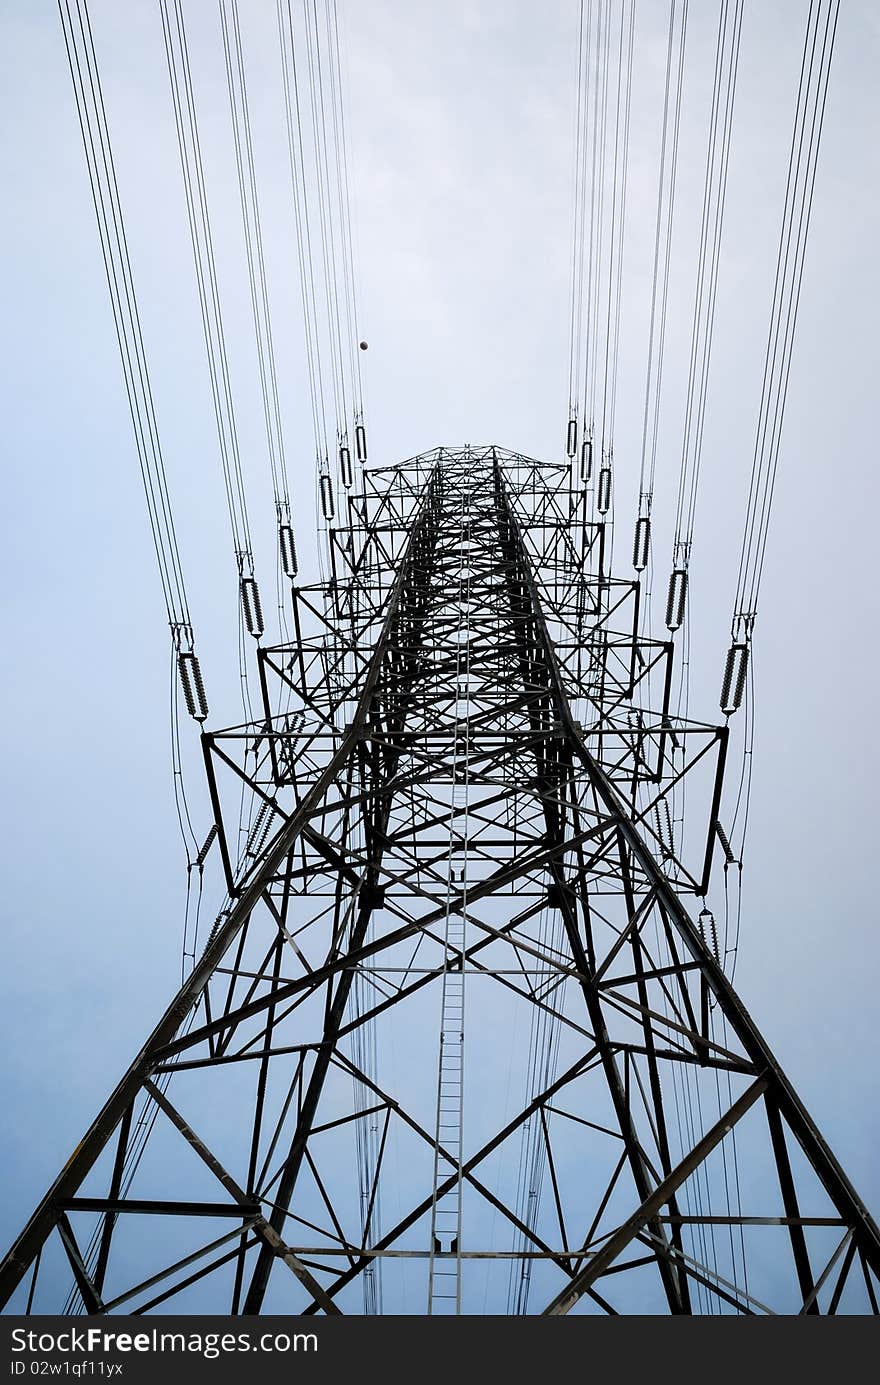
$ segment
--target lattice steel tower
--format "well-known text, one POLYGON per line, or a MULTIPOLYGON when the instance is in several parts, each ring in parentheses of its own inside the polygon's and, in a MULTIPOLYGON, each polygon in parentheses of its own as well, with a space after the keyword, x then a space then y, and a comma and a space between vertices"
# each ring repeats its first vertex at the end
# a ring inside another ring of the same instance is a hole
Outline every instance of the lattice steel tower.
POLYGON ((200 960, 1 1266, 2 1301, 41 1312, 67 1311, 361 1312, 877 1312, 879 1232, 724 975, 707 909, 694 924, 682 898, 705 900, 715 852, 727 730, 671 715, 672 643, 641 636, 640 583, 609 576, 606 523, 592 521, 568 471, 495 448, 440 449, 395 467, 366 469, 329 533, 332 570, 327 582, 294 589, 295 641, 259 652, 264 718, 203 739, 228 898, 200 960), (242 849, 236 832, 242 791, 252 809, 242 849), (680 791, 689 782, 689 830, 681 828, 680 791), (706 797, 700 832, 693 827, 699 793, 706 797))

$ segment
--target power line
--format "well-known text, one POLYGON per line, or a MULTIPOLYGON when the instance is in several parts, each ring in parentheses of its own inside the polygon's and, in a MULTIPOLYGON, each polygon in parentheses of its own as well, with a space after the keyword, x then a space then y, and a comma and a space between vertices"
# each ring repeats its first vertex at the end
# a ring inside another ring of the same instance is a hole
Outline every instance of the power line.
POLYGON ((584 73, 589 70, 590 52, 590 34, 593 5, 580 0, 579 9, 575 128, 573 159, 573 205, 570 286, 568 420, 566 440, 566 451, 569 458, 574 458, 577 452, 578 404, 576 393, 579 376, 580 351, 583 326, 583 283, 586 187, 585 183, 587 86, 584 73))
POLYGON ((304 319, 309 383, 317 467, 328 460, 327 416, 314 268, 314 257, 311 239, 311 220, 302 115, 299 92, 294 21, 291 0, 277 0, 277 12, 284 92, 289 165, 295 222, 295 233, 304 319))
POLYGON ((677 630, 685 619, 689 567, 695 520, 713 338, 718 279, 743 12, 742 0, 722 0, 716 44, 710 123, 705 172, 684 423, 681 448, 672 565, 667 598, 666 623, 671 632, 677 630))
POLYGON ((185 586, 139 313, 96 54, 86 0, 59 0, 59 9, 101 245, 101 249, 152 536, 166 610, 188 710, 199 722, 205 720, 208 710, 185 586))
MULTIPOLYGON (((254 570, 253 552, 214 252, 210 218, 184 21, 180 0, 159 0, 190 234, 226 498, 238 574, 241 620, 248 633, 258 640, 263 634, 262 608, 254 570)), ((249 714, 250 706, 242 628, 240 623, 240 674, 245 711, 249 714)))
POLYGON ((726 712, 735 710, 742 697, 764 561, 779 460, 782 429, 818 163, 818 158, 839 9, 839 0, 812 0, 808 17, 791 144, 756 433, 735 596, 731 633, 733 642, 729 651, 721 703, 726 712))
POLYGON ((688 11, 688 0, 681 0, 679 21, 676 25, 677 0, 671 0, 670 4, 654 249, 648 350, 640 465, 638 518, 634 537, 633 564, 638 572, 647 565, 650 549, 650 524, 656 471, 662 379, 667 318, 672 241, 688 11))
POLYGON ((298 566, 291 517, 289 484, 264 252, 248 98, 237 0, 221 0, 220 9, 229 102, 233 130, 237 177, 246 252, 254 329, 258 360, 267 448, 272 479, 279 539, 279 558, 284 575, 291 580, 296 576, 298 566))
POLYGON ((298 258, 316 455, 318 526, 325 533, 328 553, 330 529, 348 522, 345 494, 354 484, 352 453, 361 464, 367 459, 362 377, 357 330, 357 295, 355 278, 344 94, 340 58, 340 24, 335 0, 303 0, 298 26, 291 0, 278 0, 277 9, 283 78, 290 172, 298 247, 298 258), (336 469, 331 471, 329 438, 335 432, 336 469))

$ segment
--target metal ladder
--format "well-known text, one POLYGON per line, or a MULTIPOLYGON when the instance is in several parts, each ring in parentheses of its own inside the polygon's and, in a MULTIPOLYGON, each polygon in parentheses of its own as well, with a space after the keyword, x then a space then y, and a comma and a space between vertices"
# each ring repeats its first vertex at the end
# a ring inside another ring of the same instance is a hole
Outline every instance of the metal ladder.
MULTIPOLYGON (((459 567, 455 722, 444 929, 444 970, 442 983, 428 1296, 428 1315, 457 1315, 461 1314, 462 1192, 465 1008, 463 961, 466 939, 469 761, 467 714, 470 656, 470 576, 467 551, 462 545, 459 567), (444 1193, 440 1190, 452 1174, 456 1180, 444 1193), (453 908, 453 900, 461 892, 462 905, 453 908)), ((469 498, 464 496, 462 518, 465 522, 469 514, 469 498)))

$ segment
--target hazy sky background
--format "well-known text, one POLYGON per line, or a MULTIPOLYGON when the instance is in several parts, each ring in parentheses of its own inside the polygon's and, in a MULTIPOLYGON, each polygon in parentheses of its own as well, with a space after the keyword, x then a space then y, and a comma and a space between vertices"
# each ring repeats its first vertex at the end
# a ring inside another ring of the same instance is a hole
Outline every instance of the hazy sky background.
MULTIPOLYGON (((2 728, 4 890, 0 1242, 7 1243, 66 1158, 177 985, 184 881, 170 783, 168 642, 58 14, 50 0, 3 0, 0 85, 3 95, 0 384, 6 481, 2 606, 7 651, 2 728)), ((781 470, 756 635, 757 749, 737 987, 862 1195, 880 1209, 876 1055, 877 917, 874 892, 877 755, 869 720, 876 705, 877 398, 880 211, 880 12, 872 0, 842 2, 786 419, 781 470)), ((495 442, 541 457, 559 457, 565 428, 576 0, 347 0, 344 9, 371 460, 392 461, 441 443, 495 442)), ((156 0, 93 0, 90 5, 157 408, 214 727, 237 722, 235 574, 223 500, 156 0)), ((806 0, 747 0, 692 583, 692 715, 715 720, 754 430, 806 0)), ((271 588, 271 511, 216 3, 184 0, 239 422, 264 587, 271 588)), ((271 0, 242 0, 243 31, 299 543, 313 545, 313 475, 274 17, 271 0)), ((616 462, 619 573, 627 576, 640 431, 667 5, 639 0, 616 462)), ((665 589, 717 5, 692 5, 655 534, 657 590, 665 589)), ((201 825, 208 826, 198 773, 191 777, 201 825)))

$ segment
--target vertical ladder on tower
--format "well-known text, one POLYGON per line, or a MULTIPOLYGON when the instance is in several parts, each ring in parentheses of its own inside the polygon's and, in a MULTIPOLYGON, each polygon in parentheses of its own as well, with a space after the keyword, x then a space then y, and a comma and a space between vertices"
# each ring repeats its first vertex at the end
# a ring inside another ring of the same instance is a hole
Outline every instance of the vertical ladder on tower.
POLYGON ((444 928, 444 972, 442 981, 428 1296, 428 1315, 459 1315, 461 1311, 461 1263, 465 1005, 464 961, 466 930, 469 776, 468 711, 470 655, 470 581, 468 529, 469 497, 464 493, 458 569, 458 626, 451 800, 444 928))

